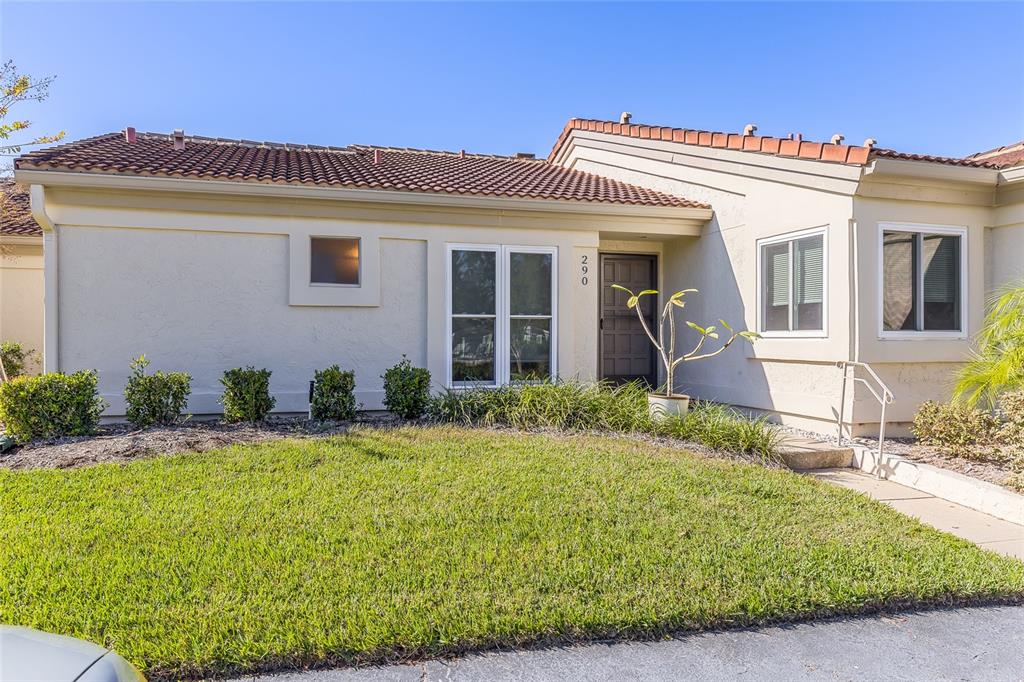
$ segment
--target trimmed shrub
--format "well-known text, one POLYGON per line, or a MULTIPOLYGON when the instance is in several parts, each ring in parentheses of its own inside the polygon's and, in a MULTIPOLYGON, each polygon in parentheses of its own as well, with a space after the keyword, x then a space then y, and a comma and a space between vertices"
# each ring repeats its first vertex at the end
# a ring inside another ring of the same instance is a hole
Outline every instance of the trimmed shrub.
POLYGON ((106 403, 97 394, 97 373, 93 370, 84 370, 68 375, 61 373, 50 373, 32 377, 20 376, 0 385, 0 419, 9 434, 21 443, 36 439, 51 439, 66 436, 88 435, 94 432, 106 403))
POLYGON ((338 365, 334 365, 326 369, 315 371, 313 393, 311 404, 312 418, 318 420, 333 420, 342 421, 355 419, 356 411, 356 403, 354 394, 355 382, 355 376, 353 371, 342 371, 338 365))
POLYGON ((14 378, 24 374, 27 361, 32 357, 34 351, 30 349, 25 349, 20 343, 9 341, 0 343, 0 360, 2 360, 4 368, 8 378, 14 378))
POLYGON ((124 391, 126 403, 126 417, 130 423, 139 428, 144 428, 155 424, 170 425, 178 421, 187 404, 190 388, 191 378, 189 374, 182 372, 174 372, 166 373, 158 371, 150 375, 145 375, 145 369, 149 364, 149 360, 142 354, 131 363, 132 372, 124 391))
POLYGON ((993 414, 979 410, 961 403, 939 403, 932 401, 927 401, 920 406, 915 416, 911 430, 922 444, 933 445, 959 456, 968 457, 979 456, 971 446, 991 444, 999 427, 999 421, 993 414))
POLYGON ((276 403, 276 399, 269 394, 269 382, 272 371, 265 369, 258 369, 251 366, 244 368, 236 368, 225 371, 220 381, 225 388, 220 401, 224 408, 224 420, 228 422, 259 422, 264 420, 276 403))
POLYGON ((425 414, 430 398, 430 392, 431 374, 427 369, 416 367, 403 355, 402 361, 387 370, 381 377, 384 381, 384 405, 391 412, 404 419, 417 419, 425 414))
POLYGON ((998 438, 1000 442, 1011 447, 1019 457, 1024 457, 1024 390, 1004 394, 999 399, 999 413, 1003 421, 998 434, 998 438))

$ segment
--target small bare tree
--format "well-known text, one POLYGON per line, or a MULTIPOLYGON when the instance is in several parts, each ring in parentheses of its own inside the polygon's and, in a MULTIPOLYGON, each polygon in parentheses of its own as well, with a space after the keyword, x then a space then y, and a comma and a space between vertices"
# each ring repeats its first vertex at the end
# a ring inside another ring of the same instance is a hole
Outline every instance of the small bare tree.
POLYGON ((701 335, 694 348, 687 353, 676 357, 676 348, 677 330, 674 314, 675 309, 685 309, 684 295, 691 293, 698 293, 698 289, 687 289, 673 293, 664 304, 658 323, 658 333, 655 337, 640 307, 641 298, 648 295, 657 295, 661 292, 654 290, 645 290, 635 294, 627 288, 615 284, 611 286, 628 294, 627 307, 636 311, 644 331, 658 352, 666 372, 666 396, 670 397, 674 396, 674 371, 681 363, 710 358, 722 353, 738 338, 743 338, 751 342, 760 336, 756 333, 749 331, 735 331, 728 323, 720 319, 720 324, 731 334, 717 350, 701 353, 708 339, 718 340, 720 336, 715 326, 702 327, 691 321, 685 320, 686 325, 701 335), (666 325, 668 332, 666 340, 666 325))

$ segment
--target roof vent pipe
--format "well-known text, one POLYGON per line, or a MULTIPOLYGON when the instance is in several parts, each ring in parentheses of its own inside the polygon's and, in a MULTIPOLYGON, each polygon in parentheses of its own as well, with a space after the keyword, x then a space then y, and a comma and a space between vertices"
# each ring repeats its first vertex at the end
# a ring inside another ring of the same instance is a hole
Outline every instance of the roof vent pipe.
POLYGON ((173 133, 173 144, 175 150, 183 150, 185 147, 185 137, 183 129, 175 129, 173 133))
POLYGON ((743 130, 743 136, 752 136, 757 131, 758 127, 756 124, 747 124, 743 130))
POLYGON ((629 124, 631 120, 632 114, 625 111, 621 113, 619 120, 620 124, 629 124))
POLYGON ((797 142, 801 142, 802 140, 802 134, 800 133, 790 133, 787 138, 787 139, 792 140, 797 142))
POLYGON ((137 135, 135 127, 126 127, 124 131, 125 135, 125 141, 130 144, 135 143, 137 139, 137 135))
POLYGON ((835 134, 830 138, 830 143, 834 145, 838 145, 842 143, 845 138, 842 134, 835 134))
POLYGON ((373 156, 373 165, 380 165, 382 161, 382 151, 379 149, 375 149, 373 156))
POLYGON ((520 159, 534 159, 536 158, 534 153, 522 152, 518 152, 515 154, 515 158, 520 159))
POLYGON ((875 147, 873 146, 877 144, 877 140, 874 138, 866 138, 863 144, 864 147, 870 148, 875 147))

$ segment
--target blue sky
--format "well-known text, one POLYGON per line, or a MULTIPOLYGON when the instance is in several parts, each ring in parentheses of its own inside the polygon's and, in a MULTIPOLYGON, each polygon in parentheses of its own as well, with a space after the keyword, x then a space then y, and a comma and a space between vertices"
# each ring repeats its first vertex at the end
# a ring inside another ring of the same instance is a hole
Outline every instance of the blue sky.
POLYGON ((499 153, 527 151, 545 155, 569 117, 615 118, 623 109, 633 112, 635 122, 732 131, 755 122, 761 134, 802 133, 805 138, 826 140, 837 131, 853 144, 874 136, 882 147, 957 156, 1024 139, 1024 52, 1012 37, 1024 31, 1023 4, 615 4, 541 4, 167 3, 97 4, 13 3, 0 4, 0 52, 29 74, 58 76, 48 102, 19 110, 36 121, 38 133, 64 128, 72 139, 132 127, 164 132, 180 127, 189 133, 249 139, 338 145, 362 143, 499 153))

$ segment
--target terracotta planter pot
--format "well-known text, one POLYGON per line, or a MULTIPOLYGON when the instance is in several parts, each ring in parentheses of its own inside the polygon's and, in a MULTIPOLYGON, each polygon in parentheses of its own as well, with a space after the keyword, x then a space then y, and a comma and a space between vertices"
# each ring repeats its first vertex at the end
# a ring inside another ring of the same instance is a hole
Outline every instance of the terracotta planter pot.
POLYGON ((649 413, 652 419, 658 420, 676 416, 681 417, 687 414, 689 407, 690 397, 685 395, 674 395, 670 396, 654 394, 648 394, 648 399, 649 413))

